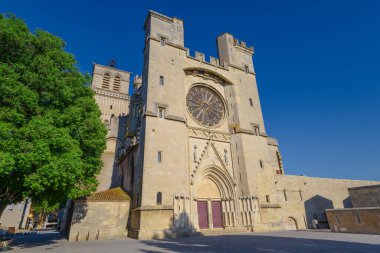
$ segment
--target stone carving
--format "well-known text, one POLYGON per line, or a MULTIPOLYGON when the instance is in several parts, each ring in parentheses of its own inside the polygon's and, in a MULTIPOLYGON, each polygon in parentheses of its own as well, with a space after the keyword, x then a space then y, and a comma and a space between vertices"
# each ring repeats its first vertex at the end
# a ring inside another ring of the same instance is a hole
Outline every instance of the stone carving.
POLYGON ((228 162, 227 149, 224 149, 224 161, 226 166, 228 166, 228 162))
POLYGON ((204 139, 219 141, 226 142, 230 142, 230 134, 228 133, 221 132, 204 129, 195 128, 189 127, 188 130, 189 136, 192 137, 204 139))

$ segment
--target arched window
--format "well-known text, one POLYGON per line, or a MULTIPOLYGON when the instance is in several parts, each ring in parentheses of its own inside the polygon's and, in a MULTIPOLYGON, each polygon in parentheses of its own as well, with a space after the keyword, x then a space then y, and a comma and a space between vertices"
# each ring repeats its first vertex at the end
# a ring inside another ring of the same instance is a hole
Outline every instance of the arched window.
POLYGON ((156 205, 162 205, 162 192, 158 192, 156 198, 156 205))
POLYGON ((102 88, 105 89, 109 89, 110 77, 111 76, 107 73, 106 72, 103 76, 102 88))
POLYGON ((113 86, 113 90, 115 91, 119 91, 120 89, 120 82, 121 80, 119 76, 116 76, 114 79, 113 86))

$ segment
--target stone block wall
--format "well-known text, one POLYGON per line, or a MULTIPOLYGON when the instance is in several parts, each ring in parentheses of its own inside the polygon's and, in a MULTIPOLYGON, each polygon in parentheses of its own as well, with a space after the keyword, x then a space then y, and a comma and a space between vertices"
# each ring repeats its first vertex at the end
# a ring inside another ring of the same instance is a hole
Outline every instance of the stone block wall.
POLYGON ((14 227, 17 229, 21 228, 25 228, 28 214, 31 206, 31 202, 29 200, 25 201, 24 201, 13 204, 9 204, 5 206, 0 206, 0 225, 6 227, 14 227))
POLYGON ((127 236, 127 229, 129 214, 129 202, 97 202, 75 201, 71 228, 69 234, 68 241, 74 241, 93 240, 106 239, 127 236))
POLYGON ((330 227, 331 231, 336 232, 358 233, 373 234, 380 234, 380 207, 376 208, 358 208, 340 209, 326 210, 326 213, 330 227))
POLYGON ((303 176, 283 175, 277 175, 275 179, 276 198, 282 209, 282 220, 285 220, 290 217, 297 221, 297 227, 300 229, 311 228, 312 219, 317 219, 321 222, 321 226, 327 228, 327 221, 324 213, 325 209, 342 208, 353 207, 348 192, 348 188, 362 186, 375 185, 379 183, 374 181, 353 180, 322 178, 316 178, 303 176))
POLYGON ((159 209, 151 208, 150 209, 134 210, 132 212, 132 228, 129 232, 129 236, 136 239, 145 239, 160 238, 175 237, 173 230, 173 221, 174 223, 173 208, 166 208, 159 209))

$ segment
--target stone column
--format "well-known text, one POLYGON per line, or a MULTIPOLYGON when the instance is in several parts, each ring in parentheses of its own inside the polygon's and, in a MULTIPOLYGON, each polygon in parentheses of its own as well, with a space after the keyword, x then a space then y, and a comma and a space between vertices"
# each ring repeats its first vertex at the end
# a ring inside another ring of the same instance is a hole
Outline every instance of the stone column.
POLYGON ((209 199, 207 200, 208 212, 208 219, 209 229, 213 228, 212 217, 212 208, 211 199, 209 199))

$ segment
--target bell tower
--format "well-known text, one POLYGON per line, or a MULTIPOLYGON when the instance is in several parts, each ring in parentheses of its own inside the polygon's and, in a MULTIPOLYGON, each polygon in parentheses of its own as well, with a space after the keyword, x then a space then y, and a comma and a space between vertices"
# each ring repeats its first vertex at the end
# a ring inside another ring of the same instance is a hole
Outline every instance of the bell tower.
POLYGON ((125 71, 115 68, 116 64, 114 60, 111 60, 109 66, 106 66, 94 63, 92 81, 92 88, 95 93, 95 99, 101 112, 101 118, 107 129, 107 144, 106 149, 102 155, 103 166, 101 171, 98 176, 99 184, 97 191, 106 190, 115 187, 120 186, 121 178, 117 162, 118 153, 122 147, 123 140, 125 135, 124 131, 126 122, 126 116, 129 111, 129 105, 130 99, 129 94, 130 76, 130 72, 125 71))

